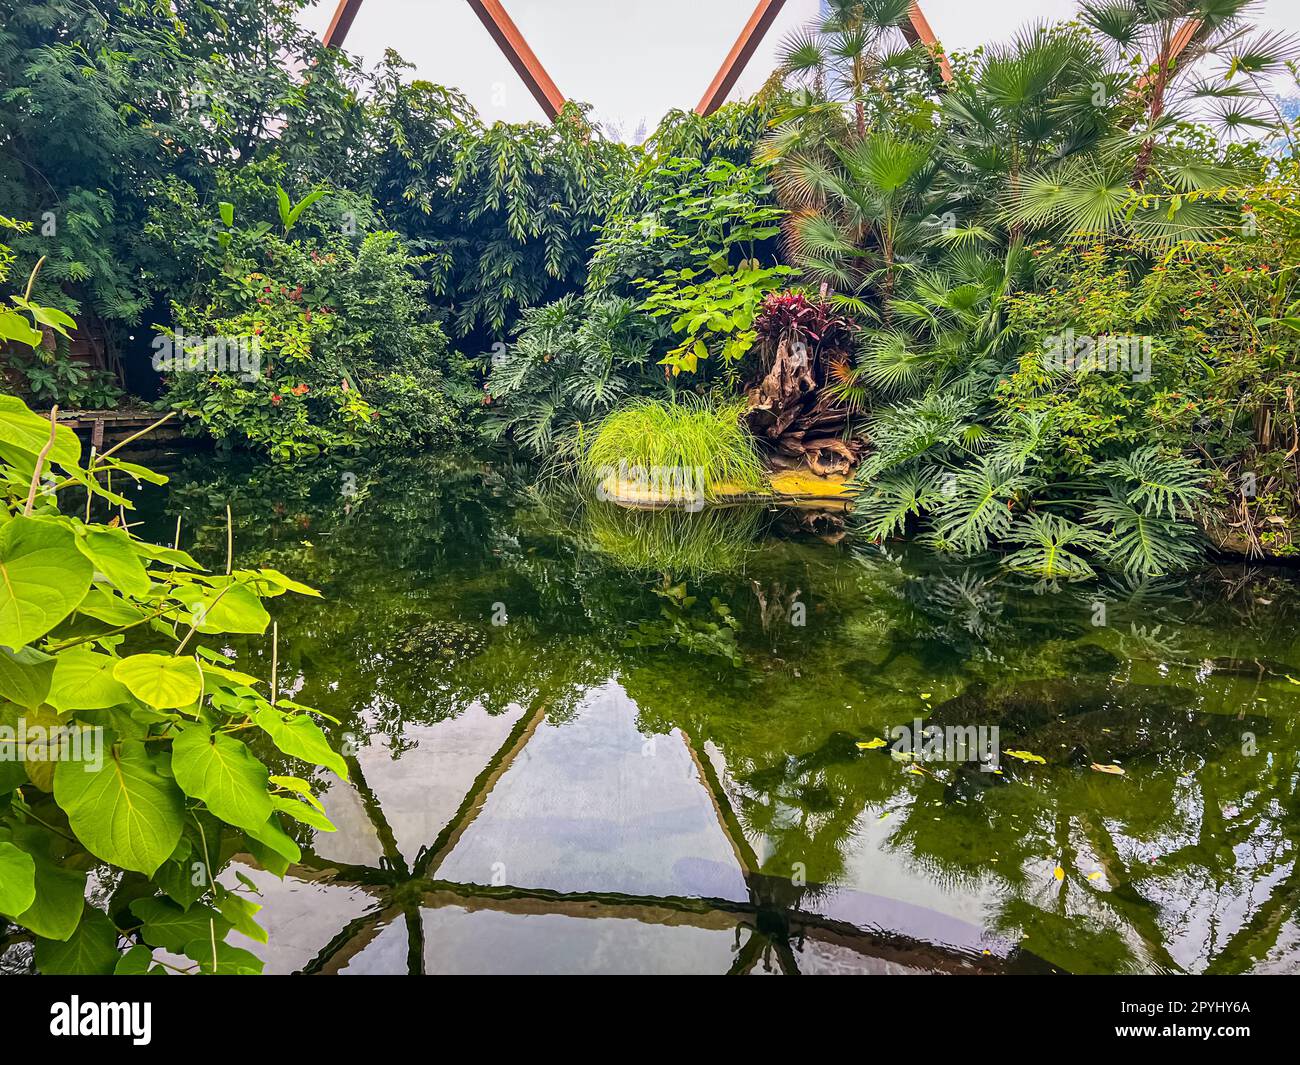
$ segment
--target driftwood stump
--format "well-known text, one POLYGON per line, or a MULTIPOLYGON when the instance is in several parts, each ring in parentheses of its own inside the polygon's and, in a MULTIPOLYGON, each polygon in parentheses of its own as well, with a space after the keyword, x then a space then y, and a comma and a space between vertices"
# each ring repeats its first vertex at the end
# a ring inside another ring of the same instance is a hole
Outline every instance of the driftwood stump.
POLYGON ((777 342, 769 365, 757 383, 748 390, 746 420, 752 432, 772 449, 773 463, 791 468, 804 463, 819 476, 847 474, 856 463, 862 444, 844 438, 849 412, 833 400, 818 377, 819 363, 825 364, 825 358, 819 359, 807 345, 782 337, 777 342))

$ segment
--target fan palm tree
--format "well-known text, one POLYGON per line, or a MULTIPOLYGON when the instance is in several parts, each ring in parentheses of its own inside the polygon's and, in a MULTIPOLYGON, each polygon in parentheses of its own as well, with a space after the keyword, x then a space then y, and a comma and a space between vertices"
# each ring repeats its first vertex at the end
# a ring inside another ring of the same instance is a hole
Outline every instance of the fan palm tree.
POLYGON ((1084 0, 1079 18, 1106 48, 1114 73, 1131 72, 1131 91, 1139 113, 1119 143, 1132 154, 1131 183, 1136 190, 1144 188, 1160 143, 1180 122, 1209 118, 1224 132, 1267 130, 1274 123, 1265 106, 1267 95, 1259 80, 1281 71, 1300 53, 1296 37, 1287 33, 1253 30, 1248 19, 1260 6, 1258 0, 1084 0))
POLYGON ((948 208, 969 224, 993 221, 997 213, 988 208, 1018 194, 1025 173, 1092 149, 1113 127, 1113 109, 1094 106, 1097 84, 1111 95, 1119 79, 1106 71, 1103 50, 1080 28, 1068 26, 1035 26, 1017 36, 1009 45, 990 47, 975 71, 952 85, 940 103, 946 149, 941 167, 949 198, 948 208))
POLYGON ((851 111, 851 125, 858 138, 865 137, 870 126, 869 111, 879 111, 889 96, 925 67, 929 56, 922 46, 908 42, 901 30, 909 18, 913 0, 828 0, 825 16, 788 36, 780 48, 774 82, 788 92, 787 111, 780 121, 794 123, 788 134, 820 123, 802 121, 828 111, 851 111))
POLYGON ((801 154, 789 159, 774 174, 774 186, 791 211, 786 223, 787 245, 793 260, 813 279, 856 292, 874 281, 887 302, 894 292, 901 263, 915 254, 925 239, 925 199, 933 173, 930 144, 887 131, 877 131, 860 140, 834 145, 829 158, 801 154))

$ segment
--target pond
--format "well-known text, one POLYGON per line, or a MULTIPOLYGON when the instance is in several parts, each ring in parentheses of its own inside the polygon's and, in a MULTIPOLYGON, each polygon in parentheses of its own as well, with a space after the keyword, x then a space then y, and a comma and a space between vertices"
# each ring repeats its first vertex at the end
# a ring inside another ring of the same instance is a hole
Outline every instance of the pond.
MULTIPOLYGON (((282 883, 237 856, 222 878, 241 872, 259 885, 269 944, 231 937, 266 959, 268 973, 642 972, 767 974, 955 972, 1300 972, 1297 763, 1300 692, 1300 585, 1283 571, 1212 568, 1176 583, 1039 588, 985 565, 857 544, 784 512, 709 509, 698 515, 630 513, 539 489, 525 467, 447 457, 339 461, 290 470, 189 455, 168 487, 140 494, 145 533, 170 544, 179 515, 182 545, 211 566, 225 562, 225 505, 232 506, 237 563, 270 565, 319 586, 325 599, 275 599, 281 690, 339 720, 331 735, 348 756, 351 779, 317 778, 334 834, 296 825, 305 856, 282 883), (933 760, 898 748, 892 728, 919 724, 998 729, 992 762, 933 760)), ((247 672, 270 675, 270 638, 228 647, 247 672)))

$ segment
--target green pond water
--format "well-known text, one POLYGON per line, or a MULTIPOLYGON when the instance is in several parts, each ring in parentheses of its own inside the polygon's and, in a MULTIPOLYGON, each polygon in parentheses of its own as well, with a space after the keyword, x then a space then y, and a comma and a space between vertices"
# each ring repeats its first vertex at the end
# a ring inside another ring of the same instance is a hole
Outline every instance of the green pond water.
MULTIPOLYGON (((182 545, 213 566, 225 562, 225 506, 231 504, 238 564, 270 565, 319 586, 325 599, 275 599, 282 691, 341 720, 332 737, 349 754, 350 782, 322 771, 316 779, 336 833, 297 826, 305 857, 283 882, 234 859, 261 889, 269 945, 231 938, 266 958, 269 973, 642 972, 767 974, 953 972, 1300 972, 1300 812, 1296 797, 1300 728, 1300 583, 1282 571, 1215 568, 1166 586, 1035 588, 994 568, 816 536, 788 513, 729 510, 690 515, 630 513, 536 490, 527 468, 452 458, 342 460, 290 471, 192 454, 177 462, 169 488, 140 492, 146 533, 169 543, 180 514, 182 545), (873 741, 919 719, 932 725, 998 727, 1000 773, 972 762, 910 761, 873 741)), ((270 675, 270 639, 230 645, 244 670, 270 675)))

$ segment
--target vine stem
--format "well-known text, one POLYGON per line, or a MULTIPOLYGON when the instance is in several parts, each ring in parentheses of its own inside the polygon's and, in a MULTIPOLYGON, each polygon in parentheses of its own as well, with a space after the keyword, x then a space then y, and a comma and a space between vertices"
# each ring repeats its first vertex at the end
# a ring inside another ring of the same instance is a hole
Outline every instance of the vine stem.
MULTIPOLYGON (((173 653, 174 656, 179 656, 195 633, 198 627, 203 622, 197 619, 191 626, 189 630, 180 644, 173 653)), ((202 616, 205 617, 208 612, 216 607, 229 589, 233 586, 233 582, 224 587, 213 600, 211 606, 204 610, 202 616)))
POLYGON ((167 413, 164 417, 124 439, 102 454, 97 461, 101 462, 141 437, 153 431, 175 416, 175 411, 167 413))
POLYGON ((56 441, 58 404, 51 407, 49 418, 50 422, 50 433, 49 438, 37 457, 34 471, 23 512, 24 516, 31 516, 43 466, 56 441))
MULTIPOLYGON (((121 449, 156 429, 175 416, 175 411, 169 413, 154 423, 124 439, 94 459, 93 464, 87 467, 86 471, 88 478, 93 478, 97 472, 97 466, 121 449)), ((55 492, 77 482, 76 478, 69 477, 55 485, 55 492)))
POLYGON ((68 642, 56 645, 48 649, 56 653, 75 646, 103 638, 119 634, 137 626, 165 615, 172 610, 178 610, 183 608, 183 604, 178 604, 174 606, 170 605, 136 621, 104 632, 74 639, 68 642))

